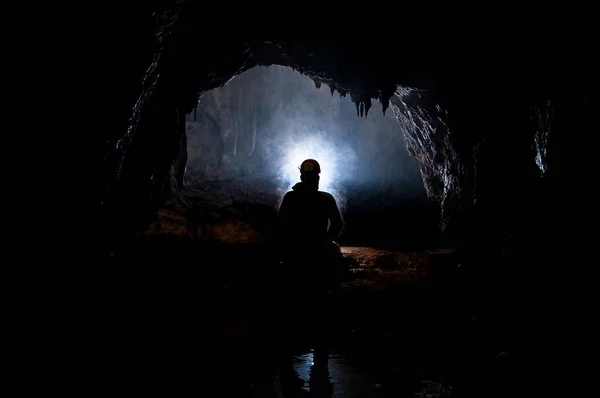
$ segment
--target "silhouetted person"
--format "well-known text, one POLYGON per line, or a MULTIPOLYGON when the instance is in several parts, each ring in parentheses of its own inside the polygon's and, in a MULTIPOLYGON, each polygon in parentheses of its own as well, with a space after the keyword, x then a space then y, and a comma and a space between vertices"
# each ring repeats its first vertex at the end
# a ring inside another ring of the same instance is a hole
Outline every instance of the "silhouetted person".
POLYGON ((300 182, 295 185, 292 190, 286 193, 280 206, 278 218, 278 229, 280 240, 283 246, 284 256, 294 256, 303 255, 316 256, 326 254, 333 248, 332 241, 336 241, 344 225, 335 199, 331 194, 318 190, 321 169, 319 163, 312 159, 306 159, 300 166, 300 182))
POLYGON ((342 219, 335 199, 331 194, 318 190, 321 169, 317 160, 307 159, 300 166, 300 181, 283 197, 278 216, 278 236, 281 258, 287 279, 284 284, 284 298, 288 311, 287 326, 289 332, 310 340, 322 337, 326 328, 324 321, 327 317, 326 300, 328 290, 333 287, 336 275, 336 262, 339 255, 339 246, 332 241, 337 239, 343 227, 342 219), (310 321, 301 321, 295 318, 295 314, 304 313, 310 316, 310 321))

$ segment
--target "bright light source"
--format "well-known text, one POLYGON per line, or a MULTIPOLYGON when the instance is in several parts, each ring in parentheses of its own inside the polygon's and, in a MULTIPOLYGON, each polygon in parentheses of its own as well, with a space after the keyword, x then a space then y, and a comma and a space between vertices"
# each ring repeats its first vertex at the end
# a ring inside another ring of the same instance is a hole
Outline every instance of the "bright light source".
POLYGON ((291 189, 295 183, 300 182, 300 173, 299 168, 302 162, 307 159, 314 159, 318 161, 321 167, 319 190, 328 192, 334 190, 334 178, 339 178, 338 167, 341 167, 338 148, 333 147, 331 144, 319 137, 310 137, 305 140, 289 146, 287 153, 284 153, 283 160, 283 178, 286 184, 286 191, 291 189))

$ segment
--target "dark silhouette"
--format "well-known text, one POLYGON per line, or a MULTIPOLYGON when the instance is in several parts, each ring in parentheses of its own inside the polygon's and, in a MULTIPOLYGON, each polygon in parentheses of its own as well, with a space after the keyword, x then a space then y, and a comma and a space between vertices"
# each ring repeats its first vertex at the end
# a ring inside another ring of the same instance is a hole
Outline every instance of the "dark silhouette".
POLYGON ((338 238, 343 226, 342 219, 335 198, 330 194, 319 190, 319 175, 321 171, 319 163, 312 159, 307 159, 300 165, 300 176, 301 182, 297 183, 284 197, 281 204, 278 217, 278 229, 285 256, 291 254, 295 257, 300 254, 313 255, 322 255, 331 251, 336 245, 331 243, 338 238))
MULTIPOLYGON (((327 348, 330 330, 328 323, 329 317, 328 293, 335 285, 341 259, 340 249, 336 242, 343 228, 343 222, 335 198, 330 194, 319 190, 319 175, 321 171, 319 163, 313 159, 306 159, 300 166, 300 182, 284 195, 280 208, 277 221, 280 258, 286 278, 284 291, 281 297, 286 303, 286 309, 279 318, 286 340, 291 346, 281 348, 285 358, 294 344, 307 343, 314 347, 314 363, 311 367, 309 384, 311 396, 331 396, 332 386, 329 381, 327 348)), ((293 372, 285 372, 285 365, 282 380, 284 389, 298 387, 293 372)))
POLYGON ((317 293, 322 293, 331 287, 335 272, 335 259, 340 247, 335 243, 343 227, 343 222, 335 199, 331 194, 318 190, 321 169, 319 163, 313 159, 306 159, 300 166, 300 181, 283 197, 278 216, 278 235, 281 259, 286 266, 291 278, 291 283, 301 286, 303 290, 310 289, 317 293))
POLYGON ((335 199, 331 194, 318 190, 321 169, 317 160, 307 159, 300 166, 300 182, 295 185, 292 190, 286 193, 282 201, 278 216, 278 238, 280 259, 286 279, 285 284, 284 299, 289 308, 290 322, 287 326, 302 334, 306 338, 322 338, 325 328, 327 293, 334 287, 341 258, 339 246, 334 241, 339 235, 344 225, 335 199), (300 331, 301 326, 294 321, 293 313, 306 310, 315 322, 308 330, 300 331))

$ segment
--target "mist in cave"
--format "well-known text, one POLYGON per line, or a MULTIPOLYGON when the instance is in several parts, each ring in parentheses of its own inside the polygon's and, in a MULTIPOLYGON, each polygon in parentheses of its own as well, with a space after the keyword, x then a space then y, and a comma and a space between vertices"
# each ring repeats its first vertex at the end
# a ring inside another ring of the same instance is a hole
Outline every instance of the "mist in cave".
POLYGON ((222 87, 209 91, 200 97, 197 108, 186 117, 186 141, 187 155, 184 182, 189 197, 204 187, 218 187, 229 191, 232 199, 238 202, 255 203, 277 206, 282 197, 299 179, 299 165, 304 159, 313 158, 321 163, 320 190, 333 194, 347 224, 342 237, 345 242, 376 244, 431 244, 431 237, 437 233, 437 210, 428 203, 417 161, 410 156, 406 148, 403 128, 390 109, 385 113, 377 100, 365 117, 359 117, 359 109, 349 96, 343 96, 288 67, 271 66, 254 68, 235 77, 222 87), (387 219, 387 223, 381 223, 381 218, 387 219))

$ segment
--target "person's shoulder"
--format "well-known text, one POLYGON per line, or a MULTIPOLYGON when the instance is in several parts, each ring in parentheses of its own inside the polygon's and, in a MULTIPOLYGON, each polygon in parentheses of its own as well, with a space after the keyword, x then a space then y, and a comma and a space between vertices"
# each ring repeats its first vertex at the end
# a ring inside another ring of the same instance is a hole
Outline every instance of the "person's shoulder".
POLYGON ((318 191, 318 194, 322 197, 326 199, 331 201, 335 201, 335 199, 333 195, 327 192, 323 191, 318 191))
POLYGON ((297 194, 298 193, 292 190, 291 190, 289 191, 288 191, 284 194, 283 199, 284 199, 296 196, 297 194))

